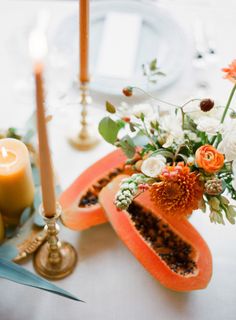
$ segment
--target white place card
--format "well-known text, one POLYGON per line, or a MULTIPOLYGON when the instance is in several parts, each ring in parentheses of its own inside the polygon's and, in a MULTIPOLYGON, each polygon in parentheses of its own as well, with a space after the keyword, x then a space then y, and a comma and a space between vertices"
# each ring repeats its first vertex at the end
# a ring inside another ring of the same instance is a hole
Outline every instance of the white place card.
POLYGON ((104 28, 96 66, 96 73, 103 76, 126 79, 133 75, 136 60, 142 21, 141 16, 137 14, 127 13, 110 12, 106 17, 104 25, 104 28))

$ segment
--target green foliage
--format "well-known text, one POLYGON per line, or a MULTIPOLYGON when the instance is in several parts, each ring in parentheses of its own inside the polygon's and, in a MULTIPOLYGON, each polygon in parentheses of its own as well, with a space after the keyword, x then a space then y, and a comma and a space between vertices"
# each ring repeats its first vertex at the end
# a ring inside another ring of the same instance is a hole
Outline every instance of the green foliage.
POLYGON ((157 63, 157 59, 156 58, 154 59, 148 63, 142 65, 143 75, 147 77, 148 82, 152 83, 156 83, 157 82, 159 77, 163 77, 166 74, 161 71, 160 70, 157 63))
POLYGON ((119 142, 119 145, 128 158, 132 158, 134 156, 135 152, 135 145, 132 139, 127 135, 126 136, 122 138, 119 142))
POLYGON ((105 117, 100 121, 99 126, 98 128, 99 132, 104 139, 106 141, 111 144, 113 144, 116 142, 118 133, 119 133, 120 128, 118 124, 113 120, 109 117, 105 117))
POLYGON ((107 101, 106 102, 106 108, 107 112, 108 112, 112 114, 116 113, 116 109, 114 105, 107 101))

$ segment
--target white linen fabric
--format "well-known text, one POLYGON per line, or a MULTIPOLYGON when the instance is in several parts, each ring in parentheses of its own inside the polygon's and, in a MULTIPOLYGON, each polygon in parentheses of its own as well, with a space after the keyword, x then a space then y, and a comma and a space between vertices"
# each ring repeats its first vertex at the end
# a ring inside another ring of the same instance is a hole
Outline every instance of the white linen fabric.
MULTIPOLYGON (((206 240, 212 252, 214 264, 214 271, 212 279, 207 289, 189 293, 176 293, 162 287, 137 261, 119 239, 108 223, 104 225, 79 233, 62 228, 60 237, 73 243, 79 254, 79 262, 73 274, 67 278, 56 283, 86 301, 85 304, 67 300, 61 297, 19 285, 0 279, 0 320, 53 320, 76 319, 91 320, 164 320, 214 320, 218 319, 231 320, 235 319, 236 309, 235 293, 236 289, 236 231, 235 226, 217 226, 210 224, 208 216, 196 211, 190 219, 206 240)), ((43 8, 52 10, 51 24, 55 25, 77 10, 77 3, 70 1, 21 1, 1 1, 0 8, 0 126, 22 126, 34 108, 33 89, 33 80, 31 76, 31 66, 27 53, 27 43, 24 36, 30 29, 39 10, 43 8)), ((230 82, 222 80, 220 68, 227 65, 235 57, 236 45, 234 38, 236 7, 220 1, 216 6, 203 6, 203 1, 194 1, 193 6, 181 1, 167 1, 167 7, 176 17, 185 29, 187 35, 191 41, 192 20, 198 15, 203 19, 214 26, 219 59, 219 63, 209 70, 212 98, 224 104, 231 86, 230 82)), ((65 137, 70 126, 78 123, 73 111, 80 107, 76 106, 64 108, 57 112, 50 128, 52 149, 55 167, 64 190, 88 166, 112 149, 108 144, 102 141, 97 148, 87 153, 77 152, 69 146, 65 137)), ((191 95, 195 95, 194 82, 194 74, 191 66, 186 66, 186 71, 178 83, 158 96, 176 102, 183 101, 191 95)), ((90 108, 91 119, 96 122, 103 116, 103 102, 109 98, 94 94, 94 106, 90 108)), ((31 260, 23 263, 28 270, 33 270, 31 260)), ((121 98, 113 98, 113 102, 119 102, 121 98)), ((160 1, 164 7, 164 1, 160 1)))

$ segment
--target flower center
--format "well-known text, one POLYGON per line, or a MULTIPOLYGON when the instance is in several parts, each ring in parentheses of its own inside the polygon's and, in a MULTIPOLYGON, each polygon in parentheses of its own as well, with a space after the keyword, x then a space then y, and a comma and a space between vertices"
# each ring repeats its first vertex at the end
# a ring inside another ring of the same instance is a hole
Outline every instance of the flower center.
POLYGON ((165 191, 165 196, 170 199, 175 200, 173 199, 178 199, 180 194, 180 187, 176 182, 172 183, 174 182, 170 183, 169 182, 166 186, 165 191))

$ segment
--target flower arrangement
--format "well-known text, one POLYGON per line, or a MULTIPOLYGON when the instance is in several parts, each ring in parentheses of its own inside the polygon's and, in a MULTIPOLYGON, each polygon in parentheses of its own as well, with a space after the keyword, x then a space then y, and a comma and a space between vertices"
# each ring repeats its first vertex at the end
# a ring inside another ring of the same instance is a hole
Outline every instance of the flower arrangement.
POLYGON ((170 103, 153 97, 141 89, 134 87, 128 87, 123 90, 124 96, 131 97, 137 89, 142 91, 152 99, 152 104, 142 104, 130 106, 124 103, 117 107, 106 101, 106 109, 111 115, 104 117, 99 123, 99 132, 107 142, 123 149, 128 158, 125 166, 133 170, 133 175, 123 180, 115 199, 116 206, 120 209, 127 209, 134 199, 142 192, 148 189, 152 200, 157 208, 161 212, 179 217, 187 217, 196 209, 200 209, 204 212, 208 212, 211 222, 225 224, 226 218, 231 224, 235 224, 236 208, 233 202, 236 198, 236 112, 230 108, 236 89, 236 59, 224 70, 225 78, 234 83, 225 107, 219 106, 211 99, 192 99, 181 105, 170 103), (158 106, 159 102, 171 107, 171 111, 167 114, 161 115, 158 106))

